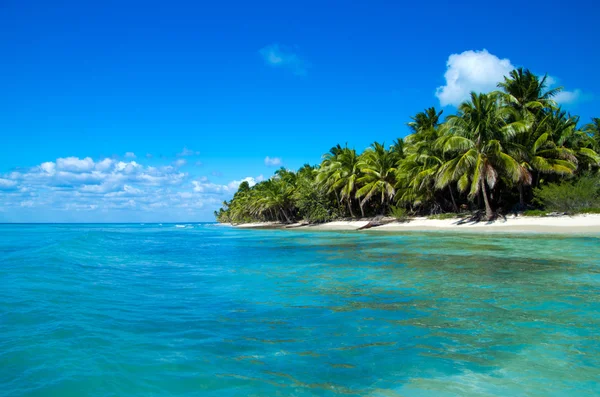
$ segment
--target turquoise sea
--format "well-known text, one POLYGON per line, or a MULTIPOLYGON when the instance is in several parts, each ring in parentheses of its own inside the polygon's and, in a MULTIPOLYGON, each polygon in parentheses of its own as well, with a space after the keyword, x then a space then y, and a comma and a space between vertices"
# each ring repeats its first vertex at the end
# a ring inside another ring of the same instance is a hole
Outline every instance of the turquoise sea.
POLYGON ((600 236, 523 235, 426 233, 388 234, 373 232, 313 232, 297 230, 241 230, 210 224, 172 225, 0 225, 0 396, 482 396, 600 396, 600 236))

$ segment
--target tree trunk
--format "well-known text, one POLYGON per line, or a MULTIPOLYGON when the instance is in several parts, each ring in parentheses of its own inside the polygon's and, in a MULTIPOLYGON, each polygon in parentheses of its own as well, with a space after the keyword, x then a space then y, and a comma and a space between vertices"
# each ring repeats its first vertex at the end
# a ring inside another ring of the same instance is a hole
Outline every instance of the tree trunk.
POLYGON ((491 220, 493 216, 493 212, 491 207, 489 203, 488 196, 486 188, 486 184, 483 178, 480 179, 480 180, 483 198, 484 199, 486 214, 486 218, 487 220, 491 220))
POLYGON ((284 216, 287 222, 290 223, 291 223, 291 221, 284 209, 282 207, 281 212, 284 216))
POLYGON ((524 189, 523 185, 520 182, 518 185, 518 189, 520 198, 520 205, 521 209, 525 209, 524 189))
POLYGON ((364 204, 360 203, 361 217, 362 218, 364 218, 365 217, 363 205, 364 204))
POLYGON ((453 195, 453 193, 451 185, 449 183, 448 187, 453 205, 453 206, 455 213, 458 213, 459 211, 453 195))
POLYGON ((353 213, 352 206, 352 199, 350 198, 348 198, 347 202, 348 208, 350 212, 351 217, 354 218, 355 218, 355 214, 353 213))

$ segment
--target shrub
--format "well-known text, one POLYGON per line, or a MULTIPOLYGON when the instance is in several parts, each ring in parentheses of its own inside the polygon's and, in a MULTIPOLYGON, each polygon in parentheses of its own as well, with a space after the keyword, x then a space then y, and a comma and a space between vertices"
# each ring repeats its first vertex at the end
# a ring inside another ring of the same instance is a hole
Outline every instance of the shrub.
POLYGON ((464 214, 450 213, 440 213, 442 214, 438 214, 429 216, 430 219, 434 219, 443 220, 448 219, 459 218, 464 217, 464 214))
POLYGON ((548 212, 543 210, 536 209, 534 210, 527 210, 522 213, 523 216, 534 217, 543 217, 548 215, 548 212))
POLYGON ((586 208, 579 210, 578 213, 585 214, 600 214, 600 208, 586 208))
POLYGON ((405 221, 409 220, 408 212, 405 208, 401 207, 394 206, 390 206, 390 216, 394 217, 396 220, 401 221, 405 221))
POLYGON ((577 179, 560 183, 553 183, 534 189, 534 202, 542 206, 548 211, 554 211, 572 213, 591 208, 596 208, 600 206, 600 178, 587 175, 577 179))

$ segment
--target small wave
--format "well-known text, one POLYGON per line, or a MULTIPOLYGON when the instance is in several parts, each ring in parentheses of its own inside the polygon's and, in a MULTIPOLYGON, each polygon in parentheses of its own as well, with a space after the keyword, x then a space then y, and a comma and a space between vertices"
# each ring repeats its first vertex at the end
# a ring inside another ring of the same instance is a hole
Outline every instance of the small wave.
POLYGON ((175 227, 178 228, 185 228, 186 226, 187 225, 182 225, 176 224, 175 227))

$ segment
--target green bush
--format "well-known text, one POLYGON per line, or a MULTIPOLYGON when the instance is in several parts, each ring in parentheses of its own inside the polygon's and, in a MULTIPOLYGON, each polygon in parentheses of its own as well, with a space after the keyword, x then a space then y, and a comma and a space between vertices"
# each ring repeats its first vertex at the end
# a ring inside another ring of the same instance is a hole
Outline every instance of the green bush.
POLYGON ((553 183, 534 189, 534 202, 542 206, 548 211, 552 211, 572 213, 579 212, 583 210, 600 207, 600 178, 587 175, 577 179, 560 183, 553 183))
POLYGON ((389 215, 399 221, 405 221, 409 220, 408 212, 405 208, 401 207, 394 206, 390 206, 390 213, 389 215))
POLYGON ((585 214, 600 214, 600 208, 586 208, 579 210, 578 213, 585 214))
POLYGON ((459 218, 464 217, 464 214, 450 213, 440 213, 442 214, 437 214, 429 216, 429 219, 433 219, 442 220, 448 219, 459 218))
POLYGON ((534 217, 543 217, 548 215, 548 212, 543 210, 539 210, 538 209, 534 210, 527 210, 522 213, 523 216, 534 217))

